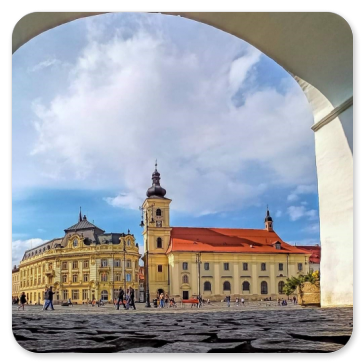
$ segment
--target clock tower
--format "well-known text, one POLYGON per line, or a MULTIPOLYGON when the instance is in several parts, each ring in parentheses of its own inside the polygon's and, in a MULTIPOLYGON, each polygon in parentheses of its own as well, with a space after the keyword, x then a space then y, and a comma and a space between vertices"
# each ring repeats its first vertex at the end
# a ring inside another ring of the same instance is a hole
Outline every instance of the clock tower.
POLYGON ((143 219, 142 224, 144 228, 143 232, 145 253, 144 257, 145 267, 145 271, 148 276, 150 300, 154 299, 162 292, 169 295, 169 267, 166 252, 169 246, 171 229, 170 225, 169 210, 171 200, 165 197, 166 191, 160 184, 160 174, 157 169, 157 163, 155 163, 155 170, 152 175, 152 185, 146 192, 147 197, 142 205, 143 219))

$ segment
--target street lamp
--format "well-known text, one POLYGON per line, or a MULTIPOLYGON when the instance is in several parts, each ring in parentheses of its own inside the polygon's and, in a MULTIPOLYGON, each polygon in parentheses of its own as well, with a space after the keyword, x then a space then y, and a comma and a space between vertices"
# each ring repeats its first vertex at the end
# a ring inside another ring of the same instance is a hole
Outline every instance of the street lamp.
MULTIPOLYGON (((147 210, 145 213, 145 222, 144 224, 143 216, 140 224, 140 228, 146 226, 146 236, 145 245, 146 243, 145 250, 145 258, 146 256, 145 262, 146 266, 145 267, 145 273, 146 291, 145 298, 146 302, 145 303, 145 307, 149 308, 151 307, 150 303, 149 284, 149 265, 148 256, 149 252, 148 230, 149 224, 154 224, 155 222, 153 217, 153 213, 152 212, 152 217, 150 221, 149 220, 147 210)), ((153 208, 154 204, 150 207, 153 208)), ((140 207, 140 210, 142 210, 142 207, 140 207)))
MULTIPOLYGON (((202 298, 201 297, 201 293, 200 280, 200 273, 201 257, 201 253, 197 253, 196 256, 197 269, 198 277, 198 299, 202 298)), ((198 305, 199 307, 199 304, 198 305)))

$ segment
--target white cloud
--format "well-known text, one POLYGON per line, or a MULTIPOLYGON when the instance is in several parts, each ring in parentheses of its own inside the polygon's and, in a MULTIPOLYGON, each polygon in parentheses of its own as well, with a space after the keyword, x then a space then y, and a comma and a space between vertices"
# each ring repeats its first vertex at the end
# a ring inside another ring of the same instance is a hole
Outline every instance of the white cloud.
POLYGON ((37 246, 48 241, 49 240, 44 240, 40 238, 30 238, 32 239, 22 240, 19 239, 12 242, 12 264, 17 266, 23 257, 25 251, 29 249, 37 246))
POLYGON ((120 191, 119 195, 105 195, 105 201, 116 207, 137 209, 145 197, 146 189, 152 184, 150 179, 155 158, 158 158, 162 186, 167 189, 167 197, 172 198, 174 210, 187 211, 197 215, 235 210, 245 206, 258 204, 263 193, 275 185, 293 187, 299 183, 308 185, 314 181, 315 172, 313 138, 310 128, 312 117, 308 104, 300 88, 292 80, 284 95, 272 87, 253 87, 254 91, 245 91, 243 105, 237 108, 231 99, 249 78, 261 57, 260 52, 242 42, 236 43, 236 38, 220 36, 208 45, 203 45, 203 51, 192 50, 198 46, 191 38, 182 49, 169 40, 162 30, 151 33, 142 28, 131 36, 123 36, 123 29, 118 29, 114 36, 105 40, 96 29, 90 30, 90 39, 69 71, 69 87, 55 96, 49 104, 35 99, 33 106, 37 139, 32 148, 32 158, 40 173, 33 172, 28 180, 36 178, 34 184, 53 187, 112 188, 120 191))
POLYGON ((48 59, 41 62, 33 66, 28 68, 28 71, 31 72, 36 72, 41 70, 61 63, 58 59, 57 59, 51 58, 53 59, 48 59))
MULTIPOLYGON (((300 198, 299 196, 303 194, 308 194, 317 193, 317 189, 316 185, 312 184, 313 185, 298 185, 295 190, 290 193, 287 198, 288 201, 293 202, 291 201, 296 201, 300 198)), ((304 204, 304 202, 301 203, 304 204)))
POLYGON ((313 220, 317 218, 317 211, 312 209, 313 210, 307 210, 305 206, 290 206, 289 208, 288 206, 287 213, 289 214, 290 218, 290 220, 295 221, 301 218, 306 217, 310 220, 313 220))
POLYGON ((281 210, 277 210, 275 216, 278 218, 282 216, 282 211, 281 210))
POLYGON ((319 233, 320 229, 320 225, 317 223, 312 223, 314 224, 309 224, 308 226, 301 230, 304 232, 307 232, 313 234, 319 233))

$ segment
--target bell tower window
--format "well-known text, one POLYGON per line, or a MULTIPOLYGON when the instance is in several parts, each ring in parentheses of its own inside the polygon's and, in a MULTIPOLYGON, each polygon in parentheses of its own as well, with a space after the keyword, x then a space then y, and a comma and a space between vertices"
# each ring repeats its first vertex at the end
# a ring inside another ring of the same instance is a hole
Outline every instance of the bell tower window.
POLYGON ((161 209, 159 208, 157 209, 156 210, 156 215, 157 217, 161 217, 162 216, 161 209))
POLYGON ((157 239, 157 248, 162 248, 162 240, 159 236, 157 239))

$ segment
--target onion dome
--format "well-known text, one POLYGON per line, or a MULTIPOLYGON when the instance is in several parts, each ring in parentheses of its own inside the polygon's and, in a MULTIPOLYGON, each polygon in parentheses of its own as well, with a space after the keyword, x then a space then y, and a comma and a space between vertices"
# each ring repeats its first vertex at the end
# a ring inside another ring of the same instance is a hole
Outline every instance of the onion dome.
POLYGON ((148 189, 146 193, 147 197, 151 198, 152 197, 157 197, 162 198, 165 196, 166 192, 166 190, 160 186, 160 174, 157 169, 157 162, 156 160, 155 166, 155 170, 152 175, 152 179, 153 183, 151 187, 148 189))
POLYGON ((273 221, 271 216, 270 215, 269 211, 267 208, 267 213, 265 218, 265 222, 270 221, 272 222, 273 221))

